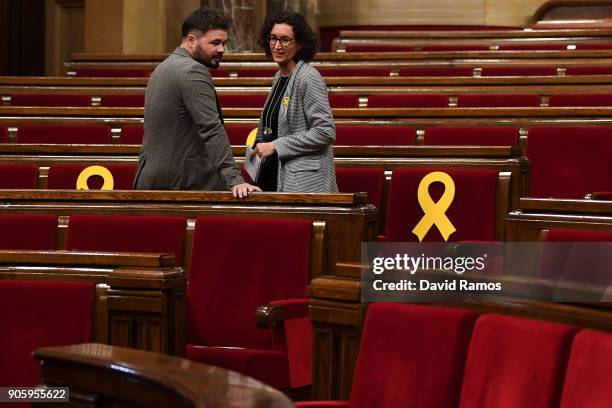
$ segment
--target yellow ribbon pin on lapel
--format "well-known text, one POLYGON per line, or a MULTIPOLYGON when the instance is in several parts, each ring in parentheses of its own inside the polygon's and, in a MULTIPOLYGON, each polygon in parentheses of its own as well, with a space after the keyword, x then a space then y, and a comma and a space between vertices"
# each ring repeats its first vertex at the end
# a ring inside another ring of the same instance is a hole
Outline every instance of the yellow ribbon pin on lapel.
POLYGON ((455 195, 455 185, 453 179, 446 173, 437 171, 427 174, 421 181, 418 188, 418 200, 421 207, 424 212, 424 215, 416 226, 412 231, 421 241, 432 227, 435 225, 442 235, 446 242, 450 235, 457 231, 445 213, 451 205, 455 195), (429 193, 429 186, 436 181, 444 184, 445 189, 440 200, 434 203, 429 193))
POLYGON ((289 106, 290 98, 286 96, 284 96, 282 101, 283 105, 288 106, 289 106))

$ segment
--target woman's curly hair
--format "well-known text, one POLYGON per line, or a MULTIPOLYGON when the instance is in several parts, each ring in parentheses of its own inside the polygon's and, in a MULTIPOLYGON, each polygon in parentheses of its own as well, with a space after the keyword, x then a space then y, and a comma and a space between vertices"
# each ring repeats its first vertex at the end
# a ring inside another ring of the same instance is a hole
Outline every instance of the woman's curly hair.
POLYGON ((293 59, 296 62, 302 60, 306 62, 312 61, 318 50, 318 40, 316 35, 306 21, 303 15, 292 11, 285 10, 270 14, 266 18, 260 33, 259 43, 265 51, 266 55, 270 57, 272 54, 269 44, 268 37, 272 29, 275 24, 285 24, 290 25, 293 29, 296 41, 301 44, 301 48, 296 53, 293 59))

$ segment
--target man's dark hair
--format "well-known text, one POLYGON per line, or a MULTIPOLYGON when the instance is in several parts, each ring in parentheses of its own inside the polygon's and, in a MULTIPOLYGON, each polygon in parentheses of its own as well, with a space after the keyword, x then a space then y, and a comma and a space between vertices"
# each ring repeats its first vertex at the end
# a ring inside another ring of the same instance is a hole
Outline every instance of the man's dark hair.
POLYGON ((317 53, 318 45, 317 35, 313 31, 306 21, 303 15, 292 11, 284 10, 271 14, 266 17, 265 21, 260 33, 259 43, 265 51, 267 56, 272 56, 268 38, 272 29, 275 24, 285 24, 290 25, 293 29, 296 41, 302 45, 301 49, 295 54, 294 59, 295 63, 301 60, 308 62, 312 60, 317 53))
POLYGON ((182 36, 183 40, 191 31, 197 30, 205 33, 211 29, 219 29, 229 31, 232 21, 232 19, 222 11, 215 9, 203 8, 195 11, 185 19, 182 25, 182 36))

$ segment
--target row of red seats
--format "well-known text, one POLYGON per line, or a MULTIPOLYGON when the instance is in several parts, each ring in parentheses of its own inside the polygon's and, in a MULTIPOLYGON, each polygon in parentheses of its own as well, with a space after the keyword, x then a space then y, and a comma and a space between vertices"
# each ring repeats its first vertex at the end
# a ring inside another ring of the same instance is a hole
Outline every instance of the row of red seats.
MULTIPOLYGON (((449 108, 450 99, 449 95, 441 94, 410 94, 394 93, 392 94, 373 94, 363 98, 367 98, 367 107, 374 108, 449 108)), ((542 96, 538 94, 465 94, 457 96, 456 107, 537 107, 542 106, 542 96)), ((50 94, 16 94, 11 96, 11 106, 86 107, 92 106, 91 96, 85 95, 50 94)), ((548 96, 547 106, 558 107, 612 106, 612 94, 556 94, 548 96)), ((265 103, 266 95, 260 94, 223 94, 219 96, 221 105, 226 108, 261 108, 265 103)), ((144 107, 144 95, 127 95, 101 95, 100 107, 144 107)), ((329 100, 332 108, 358 108, 360 95, 350 94, 329 94, 329 100)))
POLYGON ((378 303, 370 306, 367 313, 349 401, 296 403, 299 408, 342 407, 346 408, 375 407, 392 408, 409 406, 435 408, 464 407, 560 407, 564 408, 607 407, 612 399, 607 373, 612 362, 612 334, 597 331, 582 329, 568 325, 493 314, 478 314, 469 310, 404 304, 378 303))
POLYGON ((612 43, 578 43, 534 43, 504 44, 500 45, 494 44, 490 45, 480 44, 438 44, 418 46, 411 46, 399 44, 382 43, 352 44, 347 44, 343 52, 411 52, 415 51, 432 52, 478 51, 550 51, 579 50, 608 50, 612 49, 612 43))
MULTIPOLYGON (((481 76, 558 76, 560 71, 556 66, 511 66, 485 67, 477 69, 481 76)), ((437 66, 400 68, 398 72, 399 76, 417 77, 426 76, 472 77, 477 70, 473 67, 437 66)), ((391 76, 391 68, 374 67, 352 68, 339 68, 317 67, 323 77, 336 77, 391 76)), ((152 71, 144 70, 116 69, 75 69, 75 77, 148 77, 152 71)), ((570 66, 562 70, 565 75, 612 75, 612 66, 570 66)), ((277 70, 273 68, 242 68, 237 71, 237 77, 273 77, 277 70)), ((210 70, 212 77, 231 77, 230 71, 223 69, 210 70)))
MULTIPOLYGON (((312 221, 303 220, 218 217, 201 217, 196 220, 189 265, 188 307, 186 319, 187 333, 187 357, 247 374, 278 388, 293 388, 309 384, 311 373, 312 329, 307 316, 306 286, 308 281, 312 227, 312 221), (271 302, 288 305, 287 323, 272 330, 257 329, 253 318, 256 308, 271 302), (257 241, 271 242, 280 253, 271 258, 266 252, 256 251, 235 260, 236 250, 244 250, 257 241), (240 230, 239 234, 227 233, 240 230)), ((3 334, 0 338, 0 386, 24 386, 37 384, 38 374, 31 352, 38 347, 55 345, 59 342, 86 342, 90 333, 91 321, 84 320, 92 311, 71 305, 80 312, 62 313, 46 321, 50 301, 60 303, 71 296, 59 296, 60 290, 39 288, 32 282, 7 284, 0 280, 0 319, 3 323, 3 334), (67 324, 73 326, 63 337, 61 328, 67 324), (82 337, 65 339, 75 332, 82 337), (32 303, 19 307, 28 298, 32 303), (18 325, 8 327, 9 322, 18 325)), ((65 247, 69 250, 172 253, 181 261, 186 225, 186 218, 167 216, 118 216, 72 215, 68 223, 65 247)), ((19 214, 0 214, 0 249, 13 249, 21 242, 21 249, 54 249, 56 217, 51 215, 19 214)), ((78 297, 91 302, 91 294, 78 297)))

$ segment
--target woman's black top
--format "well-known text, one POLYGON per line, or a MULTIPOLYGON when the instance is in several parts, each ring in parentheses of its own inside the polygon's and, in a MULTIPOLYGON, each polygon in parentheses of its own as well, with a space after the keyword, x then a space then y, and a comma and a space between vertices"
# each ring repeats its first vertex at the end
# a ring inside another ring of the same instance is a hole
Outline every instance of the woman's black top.
MULTIPOLYGON (((281 76, 279 80, 274 87, 272 91, 272 95, 268 102, 265 106, 263 112, 263 142, 271 142, 277 139, 278 135, 278 117, 281 104, 290 76, 281 76)), ((278 163, 278 156, 276 152, 264 160, 261 165, 256 185, 264 191, 277 191, 278 163)))

